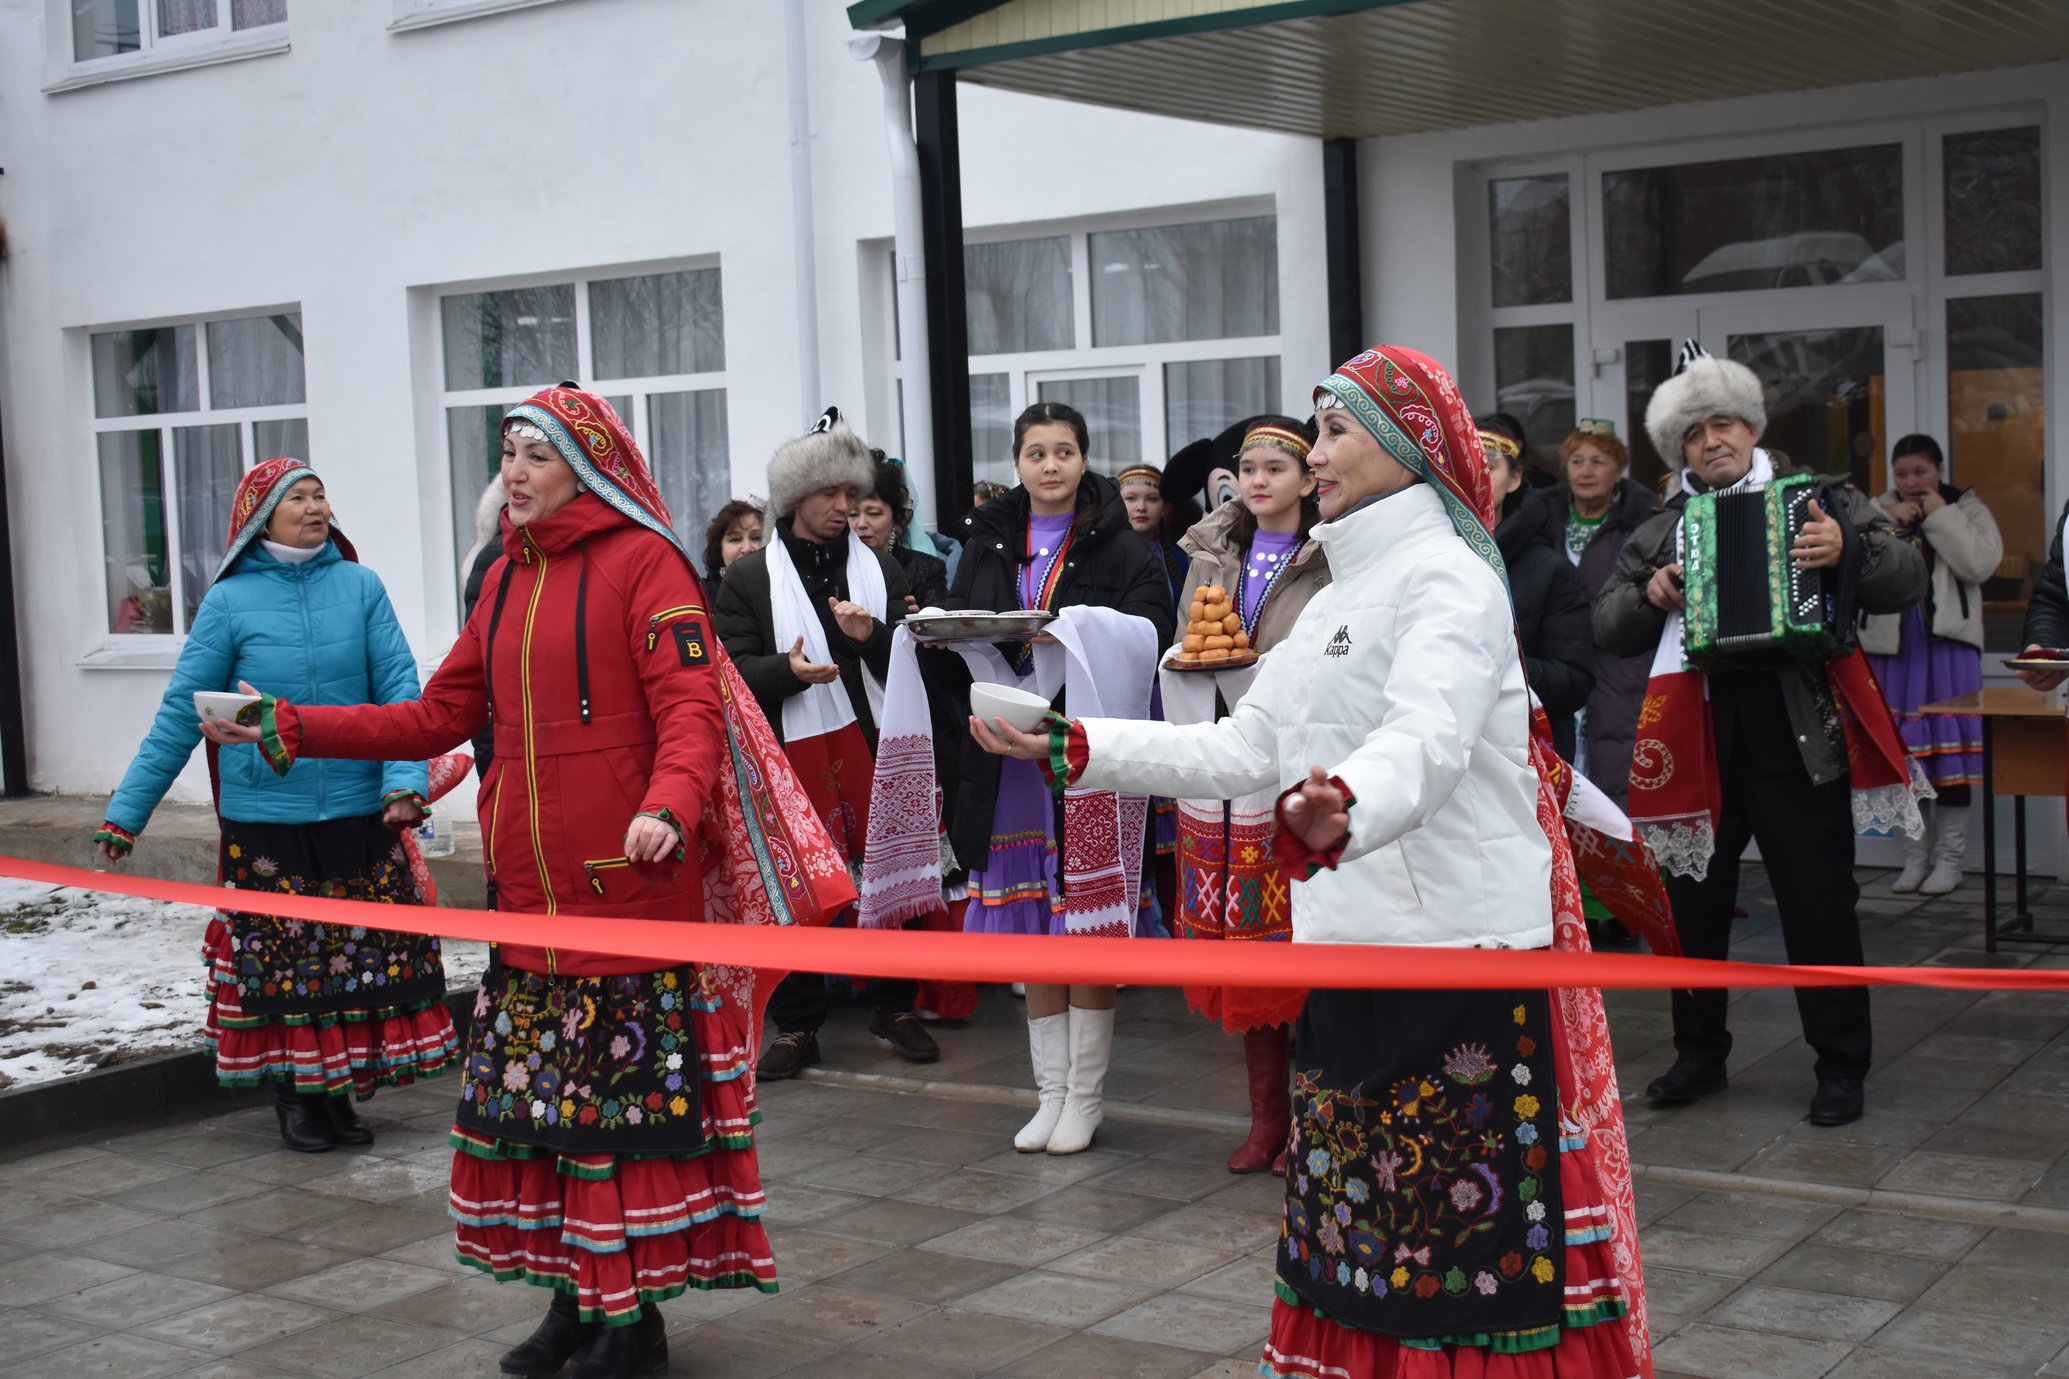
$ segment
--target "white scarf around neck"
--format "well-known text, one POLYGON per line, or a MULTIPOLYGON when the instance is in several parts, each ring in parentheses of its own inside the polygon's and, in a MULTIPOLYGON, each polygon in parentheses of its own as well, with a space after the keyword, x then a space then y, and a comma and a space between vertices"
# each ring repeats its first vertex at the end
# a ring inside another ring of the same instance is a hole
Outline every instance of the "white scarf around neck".
MULTIPOLYGON (((824 626, 780 533, 766 545, 776 652, 784 655, 803 637, 805 658, 817 664, 834 663, 824 626)), ((783 701, 781 722, 786 743, 833 733, 857 719, 843 683, 839 679, 811 686, 783 701)), ((851 531, 847 533, 846 579, 849 600, 865 608, 880 622, 887 620, 887 589, 876 553, 851 531)), ((873 721, 882 724, 884 687, 864 662, 860 668, 873 721)))
POLYGON ((315 547, 298 547, 276 542, 268 538, 260 537, 260 545, 280 563, 287 565, 299 565, 314 559, 323 549, 322 544, 315 547))

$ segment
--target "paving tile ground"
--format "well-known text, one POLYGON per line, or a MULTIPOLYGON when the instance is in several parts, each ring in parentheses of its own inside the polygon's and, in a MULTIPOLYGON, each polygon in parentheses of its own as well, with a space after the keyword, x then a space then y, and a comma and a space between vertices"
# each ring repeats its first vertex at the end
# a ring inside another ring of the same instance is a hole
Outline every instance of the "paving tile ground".
MULTIPOLYGON (((940 1030, 941 1062, 915 1070, 866 1035, 864 1008, 840 1004, 824 1036, 824 1076, 763 1087, 762 1161, 783 1291, 694 1295, 666 1304, 675 1373, 713 1379, 829 1374, 846 1379, 962 1379, 982 1375, 1229 1379, 1252 1374, 1268 1317, 1278 1184, 1222 1169, 1241 1095, 1241 1044, 1191 1017, 1169 990, 1122 993, 1109 1120, 1094 1152, 1060 1161, 1010 1152, 1028 1072, 1019 1005, 995 989, 967 1027, 940 1030), (917 1095, 886 1079, 918 1075, 939 1094, 917 1095)), ((1864 1121, 1832 1131, 1803 1122, 1813 1079, 1789 992, 1739 994, 1730 1093, 1675 1112, 1627 1102, 1661 1379, 1940 1379, 2069 1373, 2069 997, 1908 989, 1875 992, 1877 1064, 1864 1121)), ((452 1263, 441 1197, 453 1090, 449 1081, 380 1095, 363 1110, 380 1137, 371 1151, 300 1157, 281 1149, 267 1110, 49 1149, 0 1164, 0 1372, 23 1379, 313 1379, 491 1377, 498 1354, 529 1332, 544 1293, 486 1281, 452 1263)), ((1894 964, 2063 966, 2069 954, 2044 947, 1982 954, 1976 881, 1943 901, 1889 897, 1884 874, 1863 873, 1869 960, 1894 964)), ((1671 1059, 1663 993, 1609 995, 1620 1073, 1632 1094, 1671 1059)), ((1782 950, 1760 871, 1752 867, 1734 957, 1779 962, 1782 950)), ((2069 923, 2069 891, 2040 895, 2043 928, 2069 923)))

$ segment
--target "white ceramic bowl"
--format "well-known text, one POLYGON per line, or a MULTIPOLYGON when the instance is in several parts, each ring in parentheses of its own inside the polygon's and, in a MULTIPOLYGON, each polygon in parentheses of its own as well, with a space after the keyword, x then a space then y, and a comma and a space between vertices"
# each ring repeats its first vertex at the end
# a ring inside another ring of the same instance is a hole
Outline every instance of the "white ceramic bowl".
POLYGON ((199 691, 193 695, 196 712, 203 721, 218 720, 236 721, 241 710, 259 705, 260 699, 258 695, 230 692, 199 691))
POLYGON ((989 726, 994 718, 1003 718, 1009 725, 1024 732, 1032 732, 1041 724, 1051 707, 1049 701, 1034 693, 1006 686, 979 683, 971 685, 970 698, 973 713, 989 726))

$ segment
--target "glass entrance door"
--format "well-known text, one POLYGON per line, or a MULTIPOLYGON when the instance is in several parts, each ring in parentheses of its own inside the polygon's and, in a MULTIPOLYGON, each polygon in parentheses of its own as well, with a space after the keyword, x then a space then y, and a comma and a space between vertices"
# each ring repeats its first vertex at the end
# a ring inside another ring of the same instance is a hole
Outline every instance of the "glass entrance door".
POLYGON ((1603 313, 1594 322, 1592 415, 1615 419, 1632 450, 1632 476, 1637 482, 1655 483, 1663 466, 1644 431, 1643 418, 1652 393, 1671 374, 1683 339, 1696 338, 1713 354, 1747 364, 1762 380, 1769 422, 1762 443, 1797 464, 1849 479, 1871 495, 1887 486, 1886 458, 1889 441, 1918 427, 1916 341, 1908 294, 1879 295, 1866 301, 1773 301, 1757 304, 1603 313))
POLYGON ((1917 342, 1908 293, 1855 302, 1785 302, 1707 309, 1700 313, 1700 338, 1711 353, 1749 365, 1763 382, 1769 420, 1762 444, 1801 466, 1850 480, 1865 493, 1876 494, 1888 487, 1887 458, 1890 441, 1917 429, 1917 342))

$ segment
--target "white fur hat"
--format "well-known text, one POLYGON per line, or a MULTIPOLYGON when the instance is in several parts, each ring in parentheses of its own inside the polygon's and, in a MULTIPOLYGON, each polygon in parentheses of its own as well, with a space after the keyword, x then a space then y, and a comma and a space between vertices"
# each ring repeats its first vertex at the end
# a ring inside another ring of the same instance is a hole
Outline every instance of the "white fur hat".
POLYGON ((865 493, 875 485, 875 463, 870 447, 848 427, 837 408, 829 407, 808 434, 780 445, 768 465, 770 511, 778 518, 790 516, 803 496, 825 489, 848 484, 865 493))
POLYGON ((1645 430, 1669 471, 1679 471, 1684 467, 1683 440, 1690 428, 1718 415, 1738 417, 1746 422, 1757 435, 1764 432, 1767 420, 1762 384, 1752 370, 1743 364, 1710 356, 1697 342, 1690 340, 1684 344, 1676 372, 1656 389, 1648 404, 1645 417, 1645 430))

